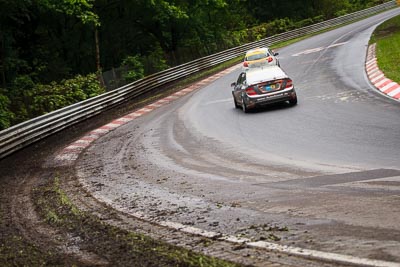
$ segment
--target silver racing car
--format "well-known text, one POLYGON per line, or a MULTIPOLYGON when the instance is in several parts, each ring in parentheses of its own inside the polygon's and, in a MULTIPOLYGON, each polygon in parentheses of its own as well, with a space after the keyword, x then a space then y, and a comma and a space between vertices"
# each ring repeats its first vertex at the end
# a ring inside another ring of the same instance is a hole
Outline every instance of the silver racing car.
POLYGON ((292 81, 284 71, 278 66, 271 66, 263 68, 256 68, 241 72, 236 82, 235 82, 230 85, 234 88, 232 92, 234 103, 236 108, 242 108, 245 113, 250 109, 272 103, 288 101, 291 105, 297 105, 297 95, 292 81))

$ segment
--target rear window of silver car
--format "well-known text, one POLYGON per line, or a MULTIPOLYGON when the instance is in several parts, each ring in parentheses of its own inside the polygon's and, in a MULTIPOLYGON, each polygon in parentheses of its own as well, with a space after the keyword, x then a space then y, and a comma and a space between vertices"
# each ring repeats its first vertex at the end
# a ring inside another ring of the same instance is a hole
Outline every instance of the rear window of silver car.
POLYGON ((246 79, 248 84, 253 84, 266 81, 280 79, 286 78, 288 77, 284 71, 283 71, 278 67, 268 67, 264 69, 257 69, 253 71, 250 71, 246 73, 246 79))

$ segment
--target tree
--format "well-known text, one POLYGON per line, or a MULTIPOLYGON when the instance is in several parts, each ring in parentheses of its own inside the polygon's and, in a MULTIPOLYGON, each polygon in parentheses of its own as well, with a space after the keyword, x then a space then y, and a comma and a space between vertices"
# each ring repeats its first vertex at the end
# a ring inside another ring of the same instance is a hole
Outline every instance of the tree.
POLYGON ((96 66, 97 72, 101 72, 100 59, 99 39, 98 28, 101 24, 98 16, 93 10, 93 6, 94 0, 61 0, 63 1, 55 0, 40 0, 43 6, 61 13, 76 17, 84 24, 88 24, 93 26, 94 30, 96 62, 96 66))

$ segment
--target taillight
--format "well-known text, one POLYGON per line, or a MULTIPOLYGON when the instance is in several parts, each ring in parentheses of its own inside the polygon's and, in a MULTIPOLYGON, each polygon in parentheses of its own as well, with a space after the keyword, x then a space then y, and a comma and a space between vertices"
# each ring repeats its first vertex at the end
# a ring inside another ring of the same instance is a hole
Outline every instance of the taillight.
POLYGON ((247 95, 256 95, 257 94, 253 87, 247 87, 249 88, 245 88, 247 89, 245 90, 247 95))
POLYGON ((293 86, 293 83, 291 79, 287 79, 286 82, 286 88, 289 88, 293 86))
POLYGON ((268 62, 269 63, 273 61, 273 58, 271 57, 269 57, 267 58, 268 62))
POLYGON ((244 61, 243 65, 244 67, 248 67, 248 62, 246 61, 244 61))

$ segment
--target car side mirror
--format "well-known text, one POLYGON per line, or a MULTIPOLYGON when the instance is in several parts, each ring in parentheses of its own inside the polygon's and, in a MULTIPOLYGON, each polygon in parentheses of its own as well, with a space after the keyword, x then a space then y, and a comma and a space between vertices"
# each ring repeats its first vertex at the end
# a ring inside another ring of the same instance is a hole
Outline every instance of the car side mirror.
POLYGON ((274 52, 274 56, 278 56, 280 54, 278 52, 274 52))
POLYGON ((231 87, 235 87, 236 86, 236 82, 232 82, 234 83, 231 83, 231 87))

